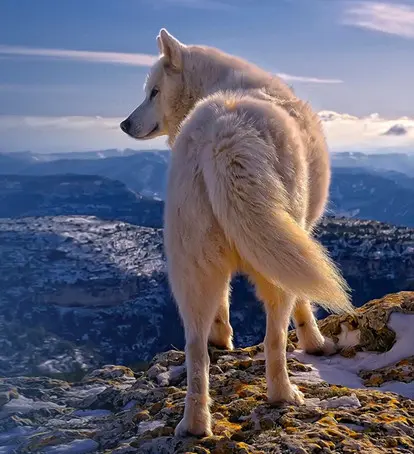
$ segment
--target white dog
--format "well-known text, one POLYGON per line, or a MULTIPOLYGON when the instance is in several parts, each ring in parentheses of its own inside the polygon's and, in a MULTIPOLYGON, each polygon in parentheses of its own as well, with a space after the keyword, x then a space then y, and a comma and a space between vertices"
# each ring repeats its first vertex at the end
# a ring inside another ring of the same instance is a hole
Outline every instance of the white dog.
POLYGON ((122 130, 133 138, 144 140, 167 134, 172 153, 168 181, 164 235, 170 284, 185 328, 188 388, 184 416, 176 430, 176 435, 207 435, 212 433, 209 405, 209 368, 208 341, 227 350, 232 348, 232 330, 229 320, 229 283, 234 272, 242 272, 249 276, 266 308, 267 322, 265 339, 266 375, 269 401, 303 404, 303 395, 289 380, 286 362, 287 332, 291 315, 294 319, 301 347, 308 352, 329 354, 335 351, 333 343, 322 336, 315 321, 309 300, 314 300, 333 312, 352 311, 346 283, 324 249, 311 235, 312 228, 324 212, 330 181, 330 164, 325 140, 318 117, 305 102, 297 98, 285 83, 250 63, 210 47, 182 44, 163 28, 157 38, 160 57, 151 70, 145 86, 146 99, 121 125, 122 130))

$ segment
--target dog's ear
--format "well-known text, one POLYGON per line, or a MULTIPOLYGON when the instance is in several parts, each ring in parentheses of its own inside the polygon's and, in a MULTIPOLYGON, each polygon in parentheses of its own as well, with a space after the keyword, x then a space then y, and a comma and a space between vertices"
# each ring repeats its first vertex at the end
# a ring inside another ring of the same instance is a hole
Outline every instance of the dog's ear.
POLYGON ((161 29, 157 38, 157 43, 159 50, 165 57, 167 63, 169 67, 176 70, 180 70, 182 67, 182 63, 183 51, 186 46, 179 41, 174 37, 165 29, 161 29))
POLYGON ((163 47, 160 35, 159 34, 156 38, 156 40, 160 55, 161 54, 163 54, 163 47))

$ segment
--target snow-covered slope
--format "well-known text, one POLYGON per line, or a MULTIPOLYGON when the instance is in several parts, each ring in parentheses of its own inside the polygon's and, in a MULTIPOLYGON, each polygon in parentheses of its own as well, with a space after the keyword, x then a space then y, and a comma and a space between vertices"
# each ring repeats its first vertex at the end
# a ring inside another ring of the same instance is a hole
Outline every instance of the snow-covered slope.
MULTIPOLYGON (((142 227, 118 221, 107 221, 93 217, 77 216, 0 219, 0 371, 0 375, 59 373, 75 373, 110 362, 128 364, 149 360, 155 353, 174 347, 183 348, 183 329, 167 282, 161 230, 142 227)), ((359 305, 372 298, 388 293, 411 288, 414 281, 414 230, 365 221, 328 219, 319 226, 317 234, 340 266, 353 291, 354 304, 359 305)), ((236 277, 233 283, 231 319, 234 327, 236 345, 245 347, 262 341, 264 333, 264 313, 251 287, 243 277, 236 277)))

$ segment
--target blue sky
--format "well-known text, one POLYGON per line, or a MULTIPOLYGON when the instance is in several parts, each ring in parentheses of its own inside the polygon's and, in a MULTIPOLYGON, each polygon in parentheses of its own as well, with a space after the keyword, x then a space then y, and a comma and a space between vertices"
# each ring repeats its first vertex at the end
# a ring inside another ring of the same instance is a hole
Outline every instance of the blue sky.
POLYGON ((283 77, 293 85, 297 93, 310 101, 317 111, 336 111, 336 116, 325 116, 328 137, 334 148, 391 146, 414 148, 414 64, 414 0, 380 2, 345 0, 159 0, 0 0, 0 151, 31 149, 41 151, 70 150, 118 147, 164 147, 164 141, 159 139, 142 144, 123 136, 117 127, 118 120, 128 115, 142 100, 142 87, 149 65, 157 52, 155 38, 160 28, 165 27, 184 43, 197 43, 211 45, 246 58, 283 77), (385 133, 396 123, 403 125, 407 132, 399 136, 385 133))

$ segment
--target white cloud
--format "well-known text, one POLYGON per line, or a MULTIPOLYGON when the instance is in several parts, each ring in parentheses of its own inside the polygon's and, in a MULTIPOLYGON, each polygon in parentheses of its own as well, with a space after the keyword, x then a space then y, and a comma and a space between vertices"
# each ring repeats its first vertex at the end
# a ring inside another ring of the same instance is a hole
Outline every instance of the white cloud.
POLYGON ((403 117, 395 119, 386 119, 377 114, 372 114, 365 117, 360 117, 329 111, 320 111, 319 115, 322 121, 327 139, 331 150, 336 151, 348 150, 352 151, 356 150, 365 151, 387 149, 392 148, 410 150, 414 153, 414 118, 403 117), (397 128, 405 132, 401 134, 390 134, 389 130, 394 130, 397 128))
POLYGON ((293 82, 315 83, 318 84, 338 84, 343 83, 343 80, 337 79, 331 79, 321 78, 302 76, 297 76, 284 73, 277 73, 277 77, 278 76, 288 82, 292 81, 293 82))
MULTIPOLYGON (((7 116, 0 116, 0 151, 16 151, 29 149, 33 151, 44 152, 54 152, 91 150, 112 148, 159 149, 166 148, 166 138, 163 137, 148 141, 137 141, 127 136, 120 130, 119 124, 124 118, 109 117, 70 116, 62 117, 7 116)), ((365 117, 360 117, 328 111, 320 111, 319 115, 322 121, 329 147, 333 151, 377 151, 388 149, 410 151, 414 152, 414 118, 405 117, 393 119, 385 119, 376 114, 365 117), (405 132, 399 135, 386 133, 396 125, 405 132)))
POLYGON ((154 55, 146 54, 123 53, 115 52, 105 52, 89 51, 85 50, 81 51, 77 50, 40 48, 36 48, 21 46, 0 45, 0 55, 17 57, 21 56, 26 57, 35 57, 87 62, 92 63, 104 63, 137 66, 150 66, 155 62, 158 57, 154 55))
POLYGON ((343 21, 344 24, 356 27, 363 28, 389 34, 396 35, 407 38, 414 38, 414 7, 404 3, 376 2, 360 1, 353 4, 346 9, 343 21))
POLYGON ((166 148, 166 136, 149 141, 137 141, 129 137, 119 129, 119 124, 124 118, 117 117, 67 116, 61 117, 0 115, 0 152, 28 150, 39 152, 62 152, 117 148, 134 148, 141 149, 166 148))

